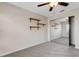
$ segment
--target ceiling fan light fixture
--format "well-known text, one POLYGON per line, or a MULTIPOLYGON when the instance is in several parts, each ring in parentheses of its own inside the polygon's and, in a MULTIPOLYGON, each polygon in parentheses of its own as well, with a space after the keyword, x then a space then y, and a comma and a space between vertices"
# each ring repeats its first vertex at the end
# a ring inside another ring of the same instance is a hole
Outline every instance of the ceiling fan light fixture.
POLYGON ((47 2, 42 4, 36 5, 39 7, 47 5, 49 6, 49 11, 52 11, 55 6, 56 8, 58 4, 59 5, 66 7, 70 4, 66 2, 60 2, 57 0, 53 0, 53 2, 51 1, 52 2, 47 2))
POLYGON ((49 6, 52 7, 56 7, 58 3, 59 2, 50 2, 49 6))

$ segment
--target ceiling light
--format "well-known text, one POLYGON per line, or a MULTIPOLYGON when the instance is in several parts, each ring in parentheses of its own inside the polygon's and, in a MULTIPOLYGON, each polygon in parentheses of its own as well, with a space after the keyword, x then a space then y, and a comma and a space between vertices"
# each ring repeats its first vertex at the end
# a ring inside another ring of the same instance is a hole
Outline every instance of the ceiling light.
POLYGON ((56 7, 58 3, 59 2, 52 2, 48 5, 51 7, 56 7))

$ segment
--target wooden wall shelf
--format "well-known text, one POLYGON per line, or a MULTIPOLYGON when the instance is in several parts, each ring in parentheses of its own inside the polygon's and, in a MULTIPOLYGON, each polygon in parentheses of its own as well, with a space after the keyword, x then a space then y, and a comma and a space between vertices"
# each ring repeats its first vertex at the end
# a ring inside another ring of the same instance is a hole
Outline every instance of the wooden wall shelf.
POLYGON ((37 26, 30 26, 30 29, 35 28, 39 29, 41 27, 37 26))
POLYGON ((43 26, 47 24, 39 23, 41 20, 33 18, 29 18, 31 23, 32 19, 33 21, 37 21, 36 26, 30 26, 30 31, 32 28, 36 28, 39 29, 40 28, 39 25, 43 25, 43 26))
POLYGON ((37 24, 39 25, 43 25, 43 26, 47 24, 39 23, 37 24))
POLYGON ((34 18, 30 18, 30 21, 34 20, 35 21, 41 21, 39 20, 34 18))

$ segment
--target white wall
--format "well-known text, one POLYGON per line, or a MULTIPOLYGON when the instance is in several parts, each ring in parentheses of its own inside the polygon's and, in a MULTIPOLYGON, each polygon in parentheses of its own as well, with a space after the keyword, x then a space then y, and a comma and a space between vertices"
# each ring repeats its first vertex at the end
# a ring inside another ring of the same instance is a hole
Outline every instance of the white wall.
POLYGON ((68 30, 70 29, 67 29, 67 24, 68 22, 67 21, 68 17, 64 17, 66 18, 57 19, 54 21, 52 21, 50 22, 51 28, 50 36, 51 40, 56 39, 58 39, 62 37, 68 37, 69 36, 68 32, 70 32, 68 30), (56 26, 57 29, 54 29, 56 28, 51 26, 56 22, 58 22, 59 25, 56 26))
POLYGON ((75 24, 74 22, 74 20, 75 22, 74 17, 70 18, 72 19, 71 23, 72 21, 71 27, 72 31, 71 29, 71 38, 72 36, 71 40, 72 39, 72 44, 75 44, 75 40, 73 39, 72 38, 74 37, 74 31, 73 33, 74 29, 73 28, 75 24))
POLYGON ((62 24, 61 22, 61 37, 69 37, 69 24, 67 22, 63 22, 62 24))
POLYGON ((56 29, 54 29, 56 28, 51 26, 51 34, 50 32, 51 35, 50 36, 51 40, 57 39, 61 37, 61 25, 62 24, 58 25, 57 24, 56 29))
POLYGON ((31 25, 35 25, 33 24, 31 24, 29 18, 31 17, 36 18, 41 20, 41 22, 47 24, 47 19, 46 17, 36 14, 27 10, 22 9, 18 7, 5 3, 0 3, 0 56, 3 55, 10 53, 14 51, 15 51, 26 48, 33 46, 38 44, 43 43, 49 40, 46 38, 48 37, 47 34, 47 25, 45 27, 41 26, 42 27, 38 30, 36 29, 30 30, 29 26, 31 25))
POLYGON ((75 48, 79 49, 79 8, 75 9, 74 9, 70 11, 59 14, 56 15, 51 18, 50 19, 50 20, 58 18, 66 17, 71 16, 75 16, 74 20, 73 31, 73 38, 72 38, 75 42, 75 48))
POLYGON ((56 30, 55 27, 51 27, 51 35, 50 36, 51 40, 56 39, 58 39, 62 37, 69 37, 69 31, 68 27, 70 27, 66 25, 69 25, 65 22, 63 23, 59 24, 61 25, 56 26, 57 28, 56 30))

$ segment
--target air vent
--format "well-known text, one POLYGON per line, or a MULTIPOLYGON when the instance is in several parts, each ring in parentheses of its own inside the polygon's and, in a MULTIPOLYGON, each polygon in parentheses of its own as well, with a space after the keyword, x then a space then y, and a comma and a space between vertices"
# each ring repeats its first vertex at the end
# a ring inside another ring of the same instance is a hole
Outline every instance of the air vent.
POLYGON ((64 12, 64 10, 59 11, 62 12, 64 12))

